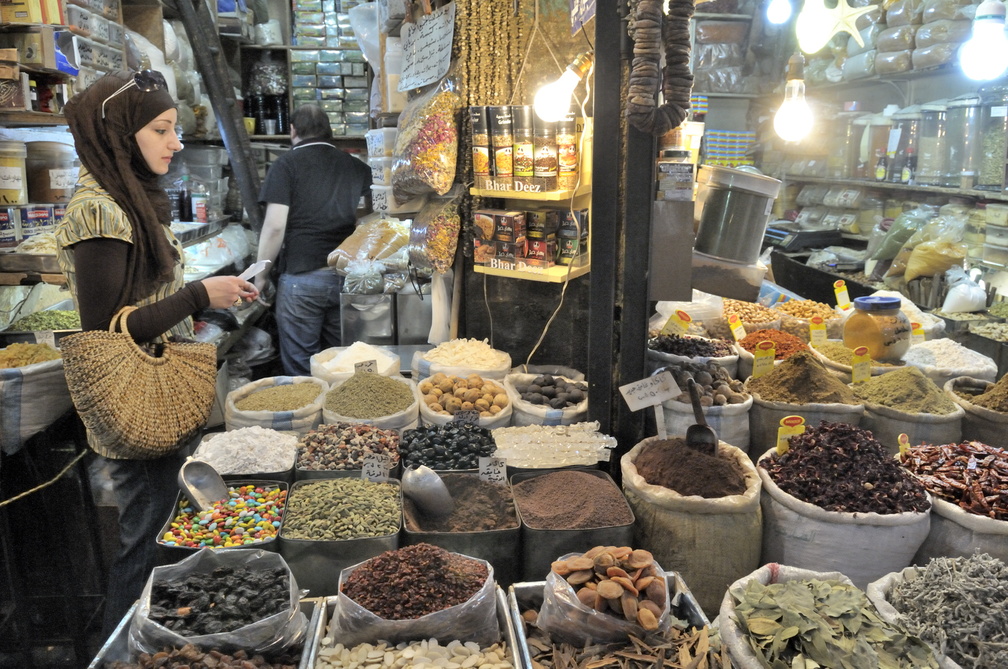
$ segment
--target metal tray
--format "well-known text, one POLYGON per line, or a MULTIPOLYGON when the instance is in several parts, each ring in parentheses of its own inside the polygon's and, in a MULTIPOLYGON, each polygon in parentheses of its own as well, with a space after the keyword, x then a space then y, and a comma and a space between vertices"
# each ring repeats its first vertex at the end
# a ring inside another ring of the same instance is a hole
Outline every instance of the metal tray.
MULTIPOLYGON (((511 654, 512 662, 516 667, 520 667, 519 663, 522 656, 522 649, 519 640, 508 607, 508 602, 503 590, 497 585, 495 593, 497 617, 502 639, 511 654)), ((306 666, 310 668, 315 666, 317 662, 321 641, 325 637, 329 622, 334 612, 338 597, 332 596, 325 599, 316 623, 316 627, 311 634, 313 644, 311 648, 306 647, 306 651, 302 656, 302 667, 306 666)))
MULTIPOLYGON (((139 602, 136 602, 124 616, 110 636, 105 642, 89 665, 87 669, 101 669, 108 663, 117 661, 126 662, 133 662, 137 660, 129 650, 129 634, 130 624, 139 602)), ((309 619, 302 648, 298 669, 312 669, 314 663, 308 661, 309 650, 317 646, 315 635, 319 628, 318 619, 322 614, 324 602, 321 598, 301 599, 300 604, 301 612, 309 619)))
POLYGON ((40 254, 12 253, 0 253, 0 272, 31 272, 60 274, 61 270, 57 261, 57 254, 40 254))
MULTIPOLYGON (((509 612, 520 652, 516 665, 517 669, 533 669, 524 623, 521 617, 522 611, 529 609, 539 610, 544 600, 545 581, 514 583, 508 590, 507 596, 509 612)), ((666 570, 666 580, 668 584, 672 615, 695 627, 709 626, 710 622, 690 590, 678 573, 666 570)))

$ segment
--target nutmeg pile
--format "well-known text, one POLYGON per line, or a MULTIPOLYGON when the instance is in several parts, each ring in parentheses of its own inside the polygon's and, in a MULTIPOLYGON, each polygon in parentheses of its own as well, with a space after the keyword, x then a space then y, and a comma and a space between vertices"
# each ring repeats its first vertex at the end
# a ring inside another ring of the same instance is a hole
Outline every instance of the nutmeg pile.
POLYGON ((464 410, 478 410, 482 418, 489 418, 499 413, 510 403, 505 390, 499 385, 476 374, 471 374, 466 378, 438 373, 419 383, 418 387, 427 406, 435 413, 453 415, 464 410))
POLYGON ((580 556, 552 562, 551 571, 564 578, 574 589, 576 596, 581 603, 600 612, 607 612, 638 624, 648 631, 658 630, 660 617, 666 605, 667 585, 664 577, 655 566, 653 555, 648 550, 609 546, 596 546, 580 556))

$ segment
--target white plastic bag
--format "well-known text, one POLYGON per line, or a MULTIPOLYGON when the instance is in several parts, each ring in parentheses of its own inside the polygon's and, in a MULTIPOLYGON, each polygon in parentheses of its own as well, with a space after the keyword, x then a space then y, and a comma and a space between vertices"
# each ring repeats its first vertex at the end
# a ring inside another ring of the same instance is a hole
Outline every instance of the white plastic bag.
POLYGON ((977 283, 970 279, 962 267, 953 267, 945 272, 945 281, 950 288, 942 306, 942 311, 949 313, 983 311, 986 307, 986 293, 977 283))

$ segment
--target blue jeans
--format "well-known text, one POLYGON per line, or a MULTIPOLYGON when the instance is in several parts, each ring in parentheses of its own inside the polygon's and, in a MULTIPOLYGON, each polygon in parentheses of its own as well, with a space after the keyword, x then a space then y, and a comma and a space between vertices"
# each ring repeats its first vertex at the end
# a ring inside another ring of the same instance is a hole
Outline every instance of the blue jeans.
POLYGON ((111 567, 103 620, 103 637, 107 638, 132 605, 140 596, 153 567, 159 564, 157 534, 172 513, 179 490, 177 476, 184 459, 184 451, 180 450, 168 456, 149 460, 106 459, 118 510, 120 540, 119 551, 111 567))
POLYGON ((275 310, 281 359, 285 373, 289 375, 310 375, 310 357, 323 350, 341 345, 340 300, 343 278, 330 269, 321 269, 300 274, 282 274, 279 278, 275 303, 275 310))

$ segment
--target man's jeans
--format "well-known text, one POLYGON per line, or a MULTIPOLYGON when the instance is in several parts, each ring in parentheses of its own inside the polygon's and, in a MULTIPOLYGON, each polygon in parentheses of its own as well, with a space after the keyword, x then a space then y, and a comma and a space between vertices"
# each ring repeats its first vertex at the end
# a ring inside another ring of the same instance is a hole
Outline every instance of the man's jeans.
POLYGON ((343 278, 330 269, 322 269, 300 274, 282 274, 279 279, 275 305, 281 359, 285 373, 289 375, 310 375, 310 357, 323 350, 341 345, 340 300, 343 278))

